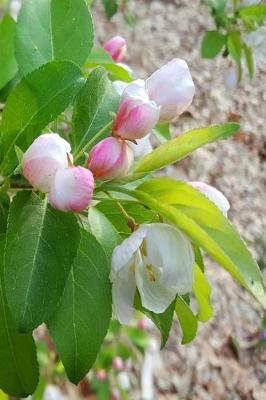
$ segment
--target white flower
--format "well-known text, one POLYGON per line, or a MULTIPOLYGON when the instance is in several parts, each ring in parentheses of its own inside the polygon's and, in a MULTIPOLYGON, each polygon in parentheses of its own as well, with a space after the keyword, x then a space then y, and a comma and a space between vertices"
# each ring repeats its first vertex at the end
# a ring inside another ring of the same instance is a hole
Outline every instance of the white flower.
POLYGON ((151 134, 149 134, 144 137, 145 138, 139 139, 137 139, 134 144, 134 142, 130 142, 128 143, 132 150, 133 150, 135 158, 138 159, 139 159, 152 152, 153 150, 153 148, 150 139, 151 134))
POLYGON ((113 284, 112 290, 114 310, 118 319, 121 323, 128 324, 133 315, 134 310, 133 306, 135 293, 137 287, 141 297, 142 305, 146 308, 156 313, 161 313, 165 311, 177 294, 183 294, 187 293, 191 290, 193 282, 194 253, 189 240, 180 230, 170 225, 162 223, 154 223, 156 224, 142 225, 128 238, 120 245, 115 248, 112 258, 112 269, 110 278, 113 284))

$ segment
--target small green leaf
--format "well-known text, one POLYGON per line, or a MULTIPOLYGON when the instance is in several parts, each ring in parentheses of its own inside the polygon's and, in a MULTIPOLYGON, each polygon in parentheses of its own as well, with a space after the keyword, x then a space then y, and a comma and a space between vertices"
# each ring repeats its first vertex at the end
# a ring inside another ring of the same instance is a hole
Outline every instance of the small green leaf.
POLYGON ((221 139, 225 139, 235 134, 239 129, 239 125, 235 123, 226 123, 224 124, 193 130, 177 137, 163 144, 138 162, 135 167, 134 172, 148 172, 157 170, 163 168, 168 165, 176 162, 182 159, 195 150, 204 145, 221 139))
POLYGON ((252 79, 254 75, 254 60, 253 56, 252 49, 249 47, 244 43, 243 42, 244 56, 245 54, 246 63, 250 80, 252 80, 252 79))
POLYGON ((20 332, 29 332, 47 319, 54 311, 63 291, 79 242, 79 231, 77 222, 74 215, 57 211, 48 206, 46 199, 41 200, 36 194, 24 191, 16 195, 11 204, 9 215, 5 250, 4 265, 5 282, 8 301, 13 318, 20 332))
MULTIPOLYGON (((115 89, 108 78, 107 74, 103 68, 99 67, 92 72, 84 85, 78 94, 75 102, 73 114, 73 140, 75 144, 75 153, 77 153, 83 148, 86 143, 94 137, 94 135, 107 125, 113 119, 111 112, 116 112, 118 107, 119 100, 119 96, 115 89)), ((97 140, 100 141, 104 136, 104 135, 97 140)), ((108 131, 104 133, 107 135, 108 131)))
POLYGON ((194 274, 194 278, 193 291, 197 300, 198 304, 198 310, 197 319, 202 322, 206 322, 212 317, 213 313, 213 309, 210 300, 211 292, 211 288, 204 273, 198 265, 195 265, 194 274))
POLYGON ((81 239, 76 258, 75 259, 61 300, 57 310, 48 322, 49 330, 56 345, 57 350, 63 363, 69 378, 73 383, 77 384, 87 373, 94 363, 108 329, 111 319, 112 310, 111 291, 111 286, 109 278, 110 269, 108 260, 103 249, 93 236, 89 233, 85 231, 81 231, 81 239))
POLYGON ((194 244, 193 243, 193 248, 195 257, 195 261, 198 266, 199 266, 202 271, 203 273, 205 268, 204 266, 204 262, 201 252, 200 248, 194 244))
POLYGON ((241 18, 249 22, 258 24, 262 24, 266 18, 266 4, 259 4, 255 5, 256 4, 245 7, 244 7, 239 10, 239 14, 241 18))
POLYGON ((101 0, 104 7, 105 12, 108 19, 110 19, 117 13, 118 9, 118 4, 117 0, 101 0))
POLYGON ((37 385, 39 376, 35 344, 31 335, 21 335, 17 333, 15 325, 11 317, 10 312, 8 307, 4 290, 3 273, 3 267, 2 262, 4 246, 4 236, 1 236, 0 243, 1 256, 0 277, 0 385, 1 389, 13 396, 20 397, 25 397, 33 393, 37 385))
POLYGON ((13 171, 17 164, 17 159, 14 148, 15 144, 20 147, 22 151, 27 149, 32 142, 50 122, 54 120, 58 115, 62 113, 71 102, 84 82, 79 68, 70 62, 65 62, 55 61, 47 64, 23 78, 21 82, 16 86, 8 98, 2 117, 0 149, 1 160, 0 169, 2 175, 8 175, 13 171))
POLYGON ((222 266, 239 282, 254 295, 254 296, 266 309, 266 292, 262 277, 258 266, 252 257, 248 249, 236 230, 216 206, 205 196, 191 186, 183 182, 165 178, 157 178, 141 184, 136 191, 132 191, 130 195, 134 196, 144 204, 154 210, 160 213, 166 220, 170 221, 185 232, 194 242, 211 256, 222 266))
POLYGON ((177 316, 183 333, 182 344, 187 344, 191 342, 195 337, 197 333, 197 328, 198 326, 197 319, 194 315, 190 308, 184 300, 179 296, 176 298, 175 311, 177 316))
POLYGON ((93 68, 100 66, 101 66, 106 69, 105 70, 109 72, 111 76, 111 78, 121 80, 126 82, 130 82, 132 81, 132 77, 130 73, 122 66, 114 62, 111 57, 104 49, 100 48, 94 48, 87 59, 85 64, 84 69, 93 68))
POLYGON ((0 23, 0 67, 1 65, 0 72, 0 89, 2 89, 15 75, 17 71, 17 65, 16 60, 14 54, 14 37, 15 33, 16 25, 15 21, 9 16, 5 16, 0 23))
POLYGON ((82 66, 89 54, 93 45, 93 25, 91 16, 87 6, 83 0, 24 0, 20 14, 18 19, 16 35, 16 57, 19 67, 20 72, 24 75, 36 69, 46 63, 54 60, 71 61, 77 65, 82 66))
POLYGON ((153 322, 159 330, 161 335, 161 350, 166 345, 170 332, 172 325, 175 307, 175 301, 172 302, 169 306, 164 312, 160 314, 156 314, 147 309, 143 307, 142 306, 140 296, 138 292, 135 298, 134 305, 136 309, 140 311, 153 321, 153 322))
POLYGON ((209 31, 205 33, 205 34, 202 41, 201 52, 203 58, 211 59, 215 57, 215 56, 219 54, 225 44, 225 36, 219 32, 217 31, 209 31))
POLYGON ((242 50, 241 37, 240 32, 236 31, 235 31, 228 33, 227 41, 227 45, 228 51, 231 56, 236 63, 238 67, 238 71, 239 79, 241 79, 242 70, 241 61, 242 50))
POLYGON ((100 210, 95 207, 90 207, 88 215, 88 220, 91 232, 102 246, 104 249, 109 259, 111 259, 112 254, 115 247, 120 244, 123 239, 114 226, 110 221, 100 210))

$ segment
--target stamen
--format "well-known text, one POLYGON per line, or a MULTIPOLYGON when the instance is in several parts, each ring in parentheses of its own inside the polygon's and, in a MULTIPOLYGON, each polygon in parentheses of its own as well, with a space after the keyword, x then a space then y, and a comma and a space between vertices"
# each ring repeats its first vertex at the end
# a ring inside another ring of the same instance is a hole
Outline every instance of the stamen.
POLYGON ((146 264, 147 273, 148 271, 149 280, 152 282, 156 282, 156 276, 155 274, 153 265, 149 264, 147 266, 146 264))
POLYGON ((146 257, 147 257, 147 247, 146 240, 144 239, 140 247, 140 251, 143 256, 146 257))

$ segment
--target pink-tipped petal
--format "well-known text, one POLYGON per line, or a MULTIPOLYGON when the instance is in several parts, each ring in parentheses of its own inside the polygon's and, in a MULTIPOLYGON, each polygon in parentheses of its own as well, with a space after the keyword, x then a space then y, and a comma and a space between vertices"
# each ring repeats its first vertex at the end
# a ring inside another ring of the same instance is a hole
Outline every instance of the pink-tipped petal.
POLYGON ((157 106, 155 102, 150 100, 145 88, 145 82, 142 80, 138 80, 131 83, 124 89, 119 108, 116 119, 114 123, 114 133, 124 139, 133 140, 142 138, 150 132, 159 120, 160 112, 160 107, 157 106))
POLYGON ((49 195, 49 203, 55 208, 61 211, 67 211, 80 212, 87 208, 91 203, 95 184, 94 181, 93 174, 87 169, 79 166, 77 167, 71 167, 57 170, 49 195))
POLYGON ((202 182, 188 182, 188 183, 203 194, 211 201, 226 215, 230 208, 230 204, 224 194, 214 187, 202 182))
POLYGON ((103 47, 109 54, 116 63, 122 60, 125 56, 127 49, 126 41, 123 37, 119 36, 115 36, 105 43, 103 47))
POLYGON ((195 87, 187 64, 184 60, 176 58, 171 61, 153 73, 146 81, 146 88, 149 95, 150 99, 154 101, 157 105, 161 107, 160 122, 169 122, 174 120, 188 108, 193 99, 195 91, 195 87))
POLYGON ((22 171, 24 176, 31 184, 35 188, 43 192, 47 192, 49 191, 55 174, 58 168, 66 168, 69 162, 72 158, 70 144, 57 134, 43 134, 36 139, 24 154, 22 161, 22 171))
POLYGON ((126 175, 129 171, 133 163, 134 155, 132 150, 129 146, 126 141, 116 138, 112 137, 108 137, 97 144, 92 150, 89 156, 88 163, 88 167, 92 172, 95 178, 99 179, 108 180, 120 178, 126 175))

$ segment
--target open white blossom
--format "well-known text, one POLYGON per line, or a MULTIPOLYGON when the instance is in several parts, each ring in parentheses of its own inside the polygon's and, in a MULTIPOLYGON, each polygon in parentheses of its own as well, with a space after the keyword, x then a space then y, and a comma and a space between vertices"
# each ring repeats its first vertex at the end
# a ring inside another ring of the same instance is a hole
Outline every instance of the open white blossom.
POLYGON ((116 316, 121 323, 127 324, 131 320, 134 310, 133 306, 136 289, 137 287, 141 297, 142 305, 146 308, 156 313, 163 313, 178 294, 182 295, 191 291, 193 280, 194 254, 190 241, 180 230, 170 225, 162 223, 154 223, 156 224, 142 225, 128 238, 120 245, 115 248, 112 258, 112 268, 110 278, 113 284, 112 290, 114 309, 116 316))

